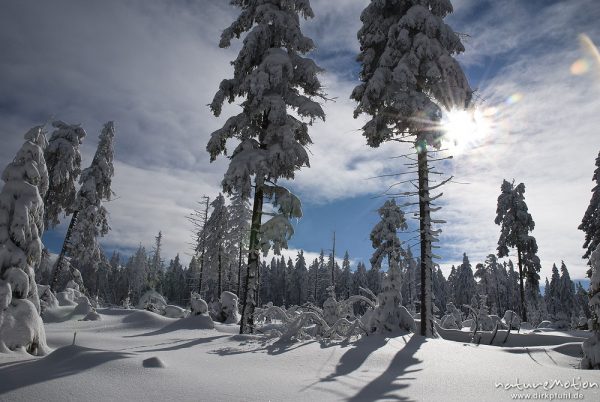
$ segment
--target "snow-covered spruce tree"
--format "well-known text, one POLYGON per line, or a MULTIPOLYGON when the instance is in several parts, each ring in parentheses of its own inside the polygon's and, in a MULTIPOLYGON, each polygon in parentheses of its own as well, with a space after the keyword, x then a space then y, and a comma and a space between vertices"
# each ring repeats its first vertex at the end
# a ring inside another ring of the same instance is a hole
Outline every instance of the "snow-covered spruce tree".
POLYGON ((476 283, 470 262, 468 257, 465 252, 463 255, 463 263, 457 267, 456 276, 454 286, 455 296, 455 303, 460 308, 466 305, 473 304, 471 301, 473 297, 477 295, 476 283))
POLYGON ((561 265, 560 290, 559 294, 560 296, 560 303, 565 314, 567 319, 571 321, 573 317, 577 315, 575 292, 575 286, 570 277, 566 264, 562 260, 561 265))
POLYGON ((591 328, 589 328, 593 333, 591 337, 584 341, 582 346, 584 356, 580 366, 585 369, 600 369, 600 246, 599 244, 591 255, 590 259, 591 271, 590 279, 591 279, 589 294, 589 305, 592 313, 591 328))
POLYGON ((370 235, 372 245, 375 250, 371 259, 371 266, 379 268, 385 259, 388 264, 388 270, 382 282, 382 288, 378 296, 378 304, 371 317, 369 328, 371 332, 378 333, 396 331, 400 329, 414 331, 414 319, 402 304, 400 260, 404 252, 401 246, 401 242, 397 235, 397 230, 404 230, 408 228, 403 211, 397 205, 393 198, 385 202, 383 206, 378 209, 380 220, 373 229, 370 235))
POLYGON ((42 127, 34 127, 25 134, 25 143, 3 172, 2 179, 5 183, 0 194, 0 352, 22 348, 33 355, 42 355, 47 353, 45 332, 40 315, 40 306, 34 270, 40 263, 42 248, 41 236, 44 230, 44 209, 43 198, 48 189, 48 175, 44 155, 44 149, 47 144, 42 127))
POLYGON ((583 246, 586 251, 582 258, 586 259, 589 258, 591 254, 597 247, 600 243, 600 151, 595 163, 596 168, 593 175, 592 180, 596 183, 592 190, 592 196, 588 207, 583 217, 582 222, 578 228, 585 232, 585 240, 583 246))
POLYGON ((44 221, 46 230, 59 224, 59 217, 64 213, 68 215, 73 213, 76 199, 76 183, 81 173, 81 156, 79 148, 87 132, 79 125, 72 125, 59 121, 55 121, 51 124, 57 129, 51 135, 44 153, 49 177, 49 187, 44 199, 45 212, 44 221))
MULTIPOLYGON (((93 159, 91 165, 82 172, 80 180, 81 186, 77 194, 74 211, 55 270, 54 278, 51 287, 55 287, 57 278, 62 266, 65 255, 70 257, 71 265, 79 270, 89 277, 95 274, 103 257, 98 238, 107 234, 110 229, 108 222, 108 212, 102 202, 110 200, 113 194, 111 187, 114 170, 113 164, 114 150, 113 143, 115 132, 113 122, 106 122, 99 137, 99 143, 93 159)), ((96 289, 91 289, 94 294, 96 289)))
POLYGON ((551 320, 556 320, 559 312, 561 311, 559 291, 560 277, 558 269, 554 263, 552 267, 552 272, 551 279, 545 289, 545 300, 548 314, 551 320))
POLYGON ((276 254, 283 247, 287 247, 287 239, 294 233, 288 219, 301 217, 300 201, 284 188, 274 185, 279 178, 293 179, 296 170, 309 165, 309 158, 305 147, 311 143, 307 127, 317 118, 324 119, 325 115, 320 105, 311 98, 324 96, 317 76, 321 69, 310 59, 302 56, 314 48, 314 42, 302 34, 300 27, 300 17, 313 18, 309 0, 231 0, 232 4, 242 9, 237 20, 222 33, 220 47, 229 47, 232 38, 247 33, 237 59, 233 61, 234 77, 222 81, 211 105, 214 114, 219 117, 224 100, 232 102, 239 97, 243 98, 241 113, 228 119, 224 126, 212 134, 207 149, 213 161, 220 153, 226 153, 226 140, 234 138, 240 141, 230 158, 229 168, 222 183, 225 193, 239 192, 243 198, 249 198, 254 186, 254 197, 249 246, 248 266, 240 329, 241 333, 254 331, 253 317, 260 249, 265 253, 272 245, 276 254), (264 197, 271 197, 278 213, 267 222, 262 223, 264 197), (293 111, 301 118, 307 119, 308 123, 299 120, 287 111, 293 111))
POLYGON ((421 334, 429 336, 433 333, 432 320, 431 283, 433 259, 431 244, 438 232, 432 230, 430 189, 428 175, 428 146, 439 150, 442 131, 437 127, 442 115, 442 108, 465 107, 470 103, 472 91, 460 66, 453 56, 465 50, 459 38, 443 20, 453 9, 449 0, 372 0, 361 15, 362 27, 357 34, 362 49, 358 58, 362 66, 360 78, 363 83, 355 88, 351 97, 359 103, 355 111, 355 117, 363 113, 373 116, 362 129, 368 144, 375 148, 388 141, 410 142, 414 144, 418 155, 418 187, 421 242, 421 334))
POLYGON ((205 265, 206 273, 210 279, 216 282, 217 287, 210 292, 215 300, 218 299, 223 291, 224 268, 228 262, 227 247, 228 238, 229 234, 228 230, 229 216, 228 208, 225 204, 225 197, 220 193, 211 204, 213 210, 207 221, 206 228, 207 236, 206 240, 207 250, 205 257, 205 265))
POLYGON ((291 286, 291 296, 290 303, 293 305, 300 305, 304 303, 308 300, 308 282, 306 261, 305 260, 304 253, 301 249, 297 254, 295 262, 294 271, 292 275, 291 286))
POLYGON ((243 197, 238 193, 234 193, 230 199, 232 204, 228 207, 229 215, 229 219, 228 226, 229 230, 230 248, 229 254, 236 256, 237 269, 236 272, 236 293, 240 298, 240 294, 242 275, 242 271, 245 266, 243 259, 243 251, 247 250, 250 230, 251 210, 248 200, 243 197))
POLYGON ((370 235, 370 239, 375 250, 370 260, 373 267, 380 267, 385 259, 389 268, 393 265, 398 266, 400 259, 405 253, 401 246, 401 242, 397 235, 397 230, 406 230, 408 227, 404 214, 393 198, 385 202, 383 206, 378 209, 380 220, 371 231, 370 235))
POLYGON ((162 247, 162 242, 163 236, 160 230, 158 234, 155 238, 155 244, 153 248, 152 253, 149 257, 148 262, 148 274, 147 281, 148 285, 151 289, 158 290, 162 295, 162 284, 164 277, 164 262, 161 255, 162 247))
POLYGON ((339 281, 335 284, 338 288, 337 294, 340 294, 342 299, 347 299, 350 297, 352 289, 352 274, 350 266, 350 260, 348 251, 346 251, 343 258, 342 265, 342 270, 339 281))
POLYGON ((536 254, 538 249, 536 239, 528 233, 533 230, 535 225, 524 198, 525 186, 522 182, 516 186, 512 183, 504 180, 501 186, 501 193, 498 200, 495 223, 502 226, 497 249, 499 258, 508 256, 510 247, 515 247, 517 251, 519 274, 520 312, 524 321, 527 321, 524 280, 526 279, 531 289, 535 289, 539 280, 540 262, 536 254))

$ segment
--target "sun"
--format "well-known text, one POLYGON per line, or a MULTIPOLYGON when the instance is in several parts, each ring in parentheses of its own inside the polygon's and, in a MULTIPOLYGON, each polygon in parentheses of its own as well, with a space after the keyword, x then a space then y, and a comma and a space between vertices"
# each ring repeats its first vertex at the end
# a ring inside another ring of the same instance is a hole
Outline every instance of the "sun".
POLYGON ((458 155, 469 151, 482 144, 489 135, 491 130, 491 118, 496 112, 490 108, 483 110, 478 109, 472 110, 451 110, 444 114, 441 123, 441 127, 444 133, 442 140, 442 145, 446 148, 454 155, 458 155))

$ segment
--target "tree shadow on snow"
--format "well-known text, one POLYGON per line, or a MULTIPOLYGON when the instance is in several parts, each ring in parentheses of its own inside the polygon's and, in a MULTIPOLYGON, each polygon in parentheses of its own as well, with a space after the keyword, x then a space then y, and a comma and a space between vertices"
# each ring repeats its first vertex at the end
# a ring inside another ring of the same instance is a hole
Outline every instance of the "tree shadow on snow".
POLYGON ((57 349, 46 357, 27 361, 7 366, 0 367, 0 395, 17 389, 60 378, 70 376, 114 360, 125 359, 133 356, 133 354, 127 353, 92 349, 74 345, 71 345, 57 349))
MULTIPOLYGON (((302 347, 316 342, 316 340, 298 342, 290 341, 282 341, 278 340, 272 343, 268 343, 272 340, 270 339, 247 338, 242 340, 239 345, 241 348, 225 347, 208 352, 208 353, 217 354, 221 356, 226 356, 250 353, 256 353, 264 351, 271 355, 279 355, 302 347), (254 344, 258 346, 250 349, 245 346, 254 344)), ((240 340, 238 335, 230 337, 231 340, 240 340)))
POLYGON ((200 338, 192 340, 188 342, 168 347, 152 349, 139 350, 140 353, 152 352, 171 351, 188 348, 201 344, 208 343, 220 338, 226 337, 226 335, 222 335, 220 336, 216 336, 204 338, 200 338))
MULTIPOLYGON (((408 370, 408 367, 421 363, 413 356, 426 340, 422 336, 412 335, 408 342, 403 338, 406 343, 396 354, 385 371, 372 381, 360 389, 358 393, 352 397, 348 398, 344 395, 338 394, 338 396, 354 402, 370 400, 409 400, 407 398, 394 394, 398 391, 408 387, 409 383, 397 383, 398 380, 407 381, 415 378, 403 377, 407 374, 419 371, 422 369, 408 370)), ((343 380, 343 378, 357 371, 371 354, 389 342, 384 336, 373 336, 360 339, 355 343, 353 348, 347 351, 341 358, 334 372, 320 381, 323 383, 343 380)))
POLYGON ((214 324, 210 317, 200 315, 198 316, 192 316, 180 319, 177 320, 168 324, 162 328, 152 331, 140 334, 123 336, 126 338, 162 335, 181 330, 214 330, 214 324))
POLYGON ((404 347, 396 353, 389 366, 382 374, 365 386, 355 395, 347 401, 355 402, 367 400, 394 400, 405 401, 409 399, 396 394, 396 392, 411 386, 406 380, 414 380, 414 377, 404 377, 408 374, 420 371, 422 369, 416 369, 408 370, 409 367, 423 362, 413 356, 426 340, 426 338, 416 335, 412 335, 410 339, 404 347), (398 383, 398 381, 403 381, 403 383, 398 383))

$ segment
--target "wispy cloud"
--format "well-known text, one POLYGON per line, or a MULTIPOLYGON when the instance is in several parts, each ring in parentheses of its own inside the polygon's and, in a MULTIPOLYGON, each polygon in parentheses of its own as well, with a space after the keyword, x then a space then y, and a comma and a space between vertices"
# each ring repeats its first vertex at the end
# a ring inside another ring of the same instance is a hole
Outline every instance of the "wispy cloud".
MULTIPOLYGON (((63 0, 48 2, 24 1, 0 3, 0 42, 4 50, 0 66, 0 166, 6 165, 22 142, 22 135, 29 126, 45 121, 52 115, 70 122, 81 122, 90 134, 84 144, 84 165, 90 162, 102 122, 115 119, 117 125, 116 174, 114 181, 119 198, 109 204, 113 230, 103 243, 109 247, 132 248, 141 241, 148 246, 159 229, 163 231, 166 249, 173 254, 187 250, 190 228, 185 218, 202 194, 216 195, 227 161, 224 157, 211 165, 204 148, 210 134, 239 106, 229 105, 219 119, 212 116, 207 107, 221 79, 232 76, 230 63, 241 43, 235 41, 231 49, 218 49, 220 31, 231 23, 237 11, 225 2, 163 1, 159 2, 106 0, 102 2, 63 0)), ((575 277, 582 277, 586 266, 580 258, 583 235, 575 230, 589 199, 594 159, 598 150, 597 132, 600 88, 590 75, 571 76, 568 67, 581 55, 576 36, 583 31, 600 44, 600 7, 595 0, 564 2, 548 5, 543 2, 455 0, 455 14, 448 20, 457 31, 469 34, 466 53, 460 58, 485 104, 501 108, 498 126, 488 143, 455 159, 449 169, 461 181, 472 183, 445 187, 444 209, 438 214, 447 220, 442 238, 444 262, 458 261, 466 250, 475 264, 495 249, 498 227, 493 224, 497 194, 503 177, 527 183, 527 201, 537 225, 534 234, 538 240, 545 275, 552 262, 564 259, 575 277), (509 105, 506 100, 515 93, 522 94, 522 101, 509 105)), ((354 103, 348 99, 357 79, 355 58, 360 14, 368 0, 312 0, 316 18, 303 26, 319 47, 315 55, 328 72, 321 77, 333 102, 325 102, 326 122, 317 122, 311 129, 311 168, 300 171, 292 185, 303 199, 316 205, 383 191, 394 179, 366 180, 370 177, 405 169, 400 161, 388 159, 403 152, 402 147, 387 144, 378 149, 368 149, 360 132, 364 119, 352 119, 354 103)))

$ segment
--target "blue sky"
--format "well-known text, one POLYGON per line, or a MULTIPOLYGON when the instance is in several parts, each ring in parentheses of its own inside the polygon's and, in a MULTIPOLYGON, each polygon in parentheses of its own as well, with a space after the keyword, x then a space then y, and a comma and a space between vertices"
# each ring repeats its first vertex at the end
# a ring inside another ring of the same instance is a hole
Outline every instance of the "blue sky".
MULTIPOLYGON (((114 119, 117 128, 115 189, 118 198, 108 204, 113 231, 102 241, 106 249, 132 250, 140 243, 150 248, 156 232, 163 230, 166 256, 189 252, 190 226, 185 217, 204 193, 214 198, 227 162, 222 158, 210 165, 205 148, 208 137, 237 108, 234 104, 225 108, 221 118, 213 118, 207 106, 222 79, 233 75, 229 62, 236 57, 239 41, 229 49, 218 49, 219 33, 233 21, 237 11, 222 0, 175 1, 57 0, 50 2, 23 0, 0 2, 0 142, 0 166, 5 166, 15 153, 27 128, 54 117, 83 125, 88 134, 83 146, 84 166, 90 162, 103 122, 114 119)), ((497 196, 503 178, 526 182, 528 204, 534 218, 544 276, 549 274, 552 263, 564 259, 574 279, 584 277, 585 263, 581 258, 583 234, 576 229, 589 201, 594 160, 600 148, 600 63, 579 41, 582 33, 600 44, 600 3, 596 0, 557 1, 481 0, 457 0, 447 22, 465 37, 466 52, 458 58, 477 93, 481 109, 494 109, 489 134, 471 143, 442 169, 468 185, 450 185, 444 188, 443 207, 437 216, 447 221, 441 238, 440 263, 445 271, 467 251, 473 265, 495 250, 499 227, 493 224, 497 196)), ((402 147, 387 144, 378 149, 368 148, 359 130, 365 118, 352 119, 354 103, 348 98, 357 81, 358 66, 353 60, 359 49, 355 36, 366 0, 312 0, 316 18, 304 24, 305 32, 314 39, 319 49, 313 55, 327 71, 321 78, 330 97, 336 101, 324 104, 327 120, 312 127, 311 168, 301 171, 291 186, 304 202, 304 217, 297 225, 290 252, 303 248, 312 256, 331 247, 332 232, 336 230, 338 257, 347 249, 353 259, 367 262, 371 253, 368 235, 377 218, 375 211, 383 199, 374 197, 394 181, 367 178, 404 169, 400 161, 389 157, 403 153, 402 147)), ((46 244, 57 250, 65 225, 46 236, 46 244)))

